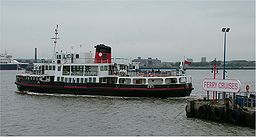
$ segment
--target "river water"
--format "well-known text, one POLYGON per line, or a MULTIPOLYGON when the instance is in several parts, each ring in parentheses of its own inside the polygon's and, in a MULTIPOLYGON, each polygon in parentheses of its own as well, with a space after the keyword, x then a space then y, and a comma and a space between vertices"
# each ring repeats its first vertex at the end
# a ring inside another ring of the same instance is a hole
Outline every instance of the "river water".
MULTIPOLYGON (((17 87, 14 85, 15 75, 21 71, 0 71, 1 81, 1 122, 1 135, 47 135, 56 136, 60 135, 64 136, 91 135, 115 135, 119 136, 126 135, 143 135, 147 136, 151 135, 166 136, 183 135, 196 136, 205 135, 242 136, 251 136, 255 135, 255 129, 244 127, 235 126, 227 123, 219 123, 192 118, 187 118, 185 112, 185 108, 187 100, 205 96, 205 92, 202 88, 202 80, 213 75, 209 70, 188 70, 187 73, 193 77, 193 83, 194 89, 190 97, 161 99, 151 98, 132 98, 110 97, 66 96, 42 95, 23 95, 15 93, 17 87)), ((228 70, 227 75, 229 79, 239 79, 242 84, 242 90, 244 90, 246 84, 250 85, 252 91, 255 91, 255 70, 228 70)), ((221 70, 217 77, 221 78, 222 74, 221 70)))

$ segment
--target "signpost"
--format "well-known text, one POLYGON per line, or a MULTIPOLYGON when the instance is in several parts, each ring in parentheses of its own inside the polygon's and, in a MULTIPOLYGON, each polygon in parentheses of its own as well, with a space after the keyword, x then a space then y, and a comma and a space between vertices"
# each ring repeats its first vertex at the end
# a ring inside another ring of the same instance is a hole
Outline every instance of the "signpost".
POLYGON ((204 79, 202 85, 204 90, 206 91, 210 91, 227 92, 236 93, 240 91, 241 87, 241 84, 239 80, 229 79, 224 79, 226 80, 222 79, 223 80, 217 79, 204 79))
MULTIPOLYGON (((221 92, 225 93, 226 92, 233 93, 233 108, 235 108, 235 93, 238 93, 239 92, 241 88, 241 84, 239 80, 231 79, 221 79, 223 80, 217 79, 204 79, 202 85, 204 90, 207 91, 207 95, 209 91, 212 91, 218 93, 216 92, 221 92)), ((225 98, 225 96, 223 96, 223 101, 225 98)), ((214 99, 213 100, 214 102, 214 99)))

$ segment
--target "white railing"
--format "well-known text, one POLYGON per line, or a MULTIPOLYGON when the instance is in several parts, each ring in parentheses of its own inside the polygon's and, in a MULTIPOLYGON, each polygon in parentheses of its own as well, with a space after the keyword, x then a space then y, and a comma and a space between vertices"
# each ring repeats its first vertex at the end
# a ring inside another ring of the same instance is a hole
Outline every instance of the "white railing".
POLYGON ((153 71, 155 72, 149 71, 142 71, 138 72, 134 71, 129 71, 128 74, 130 76, 134 76, 149 77, 162 77, 173 76, 177 76, 177 72, 175 71, 153 71))
POLYGON ((112 58, 113 63, 120 64, 129 64, 129 60, 124 58, 112 58))
POLYGON ((61 62, 64 64, 68 64, 72 63, 77 64, 92 64, 107 63, 113 63, 120 64, 124 64, 128 65, 129 61, 128 59, 120 58, 111 58, 111 60, 107 59, 103 59, 87 58, 74 58, 73 61, 70 59, 65 59, 61 62))

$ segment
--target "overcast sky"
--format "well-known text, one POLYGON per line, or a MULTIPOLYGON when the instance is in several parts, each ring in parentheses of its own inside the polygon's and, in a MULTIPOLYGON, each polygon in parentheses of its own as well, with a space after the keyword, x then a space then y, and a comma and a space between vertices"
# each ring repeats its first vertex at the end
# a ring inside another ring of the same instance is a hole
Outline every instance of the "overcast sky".
POLYGON ((1 53, 6 50, 16 58, 34 58, 34 48, 38 48, 39 52, 39 58, 51 58, 53 51, 53 42, 50 38, 54 36, 54 30, 57 24, 59 24, 59 44, 57 49, 70 50, 72 45, 75 50, 79 50, 79 44, 83 45, 80 51, 94 51, 94 46, 101 43, 111 46, 114 57, 124 57, 130 59, 139 57, 146 58, 150 57, 172 62, 183 60, 184 56, 187 58, 191 58, 195 61, 200 61, 202 56, 206 56, 208 62, 216 58, 223 61, 223 41, 224 35, 221 31, 221 27, 230 27, 231 31, 227 35, 227 60, 243 59, 248 60, 255 60, 255 0, 249 0, 177 0, 166 0, 162 1, 156 0, 147 1, 143 0, 109 1, 100 0, 94 1, 79 0, 53 1, 48 0, 42 1, 1 0, 1 53))

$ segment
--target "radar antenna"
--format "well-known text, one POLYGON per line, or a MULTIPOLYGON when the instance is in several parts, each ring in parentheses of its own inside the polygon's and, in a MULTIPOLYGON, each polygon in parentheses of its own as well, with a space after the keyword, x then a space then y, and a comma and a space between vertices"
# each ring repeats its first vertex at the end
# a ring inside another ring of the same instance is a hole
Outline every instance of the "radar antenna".
POLYGON ((55 56, 56 52, 57 40, 57 39, 61 39, 59 38, 58 37, 58 23, 55 30, 55 37, 50 39, 54 39, 54 51, 53 58, 54 62, 56 57, 55 56))

